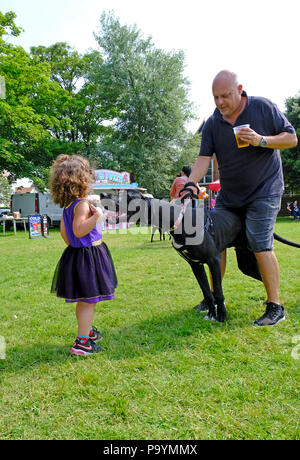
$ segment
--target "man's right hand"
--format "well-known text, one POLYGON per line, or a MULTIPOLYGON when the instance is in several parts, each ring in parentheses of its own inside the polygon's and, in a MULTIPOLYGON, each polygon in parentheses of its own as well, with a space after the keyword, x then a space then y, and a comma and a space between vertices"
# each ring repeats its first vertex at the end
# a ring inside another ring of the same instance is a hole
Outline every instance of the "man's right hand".
POLYGON ((194 165, 193 166, 192 171, 190 175, 190 178, 188 178, 187 182, 182 190, 182 193, 180 197, 183 202, 185 198, 186 199, 189 198, 190 193, 197 195, 199 194, 198 189, 197 182, 201 179, 206 175, 211 162, 211 157, 209 156, 203 156, 199 155, 194 165), (189 187, 191 190, 191 192, 185 190, 185 189, 189 183, 193 184, 189 187))
POLYGON ((198 185, 193 182, 188 181, 183 188, 183 189, 180 190, 179 195, 180 198, 182 202, 186 199, 197 199, 200 192, 200 189, 198 185))

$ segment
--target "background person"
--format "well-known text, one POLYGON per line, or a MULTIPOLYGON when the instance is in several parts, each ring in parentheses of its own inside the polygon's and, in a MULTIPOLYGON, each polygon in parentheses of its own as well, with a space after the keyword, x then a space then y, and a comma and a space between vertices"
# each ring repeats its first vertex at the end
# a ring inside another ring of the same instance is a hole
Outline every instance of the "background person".
POLYGON ((170 194, 171 200, 180 198, 179 197, 179 193, 180 191, 184 186, 191 172, 191 168, 188 166, 183 166, 181 171, 180 172, 179 176, 177 176, 173 182, 173 183, 170 190, 170 194))
MULTIPOLYGON (((215 210, 228 209, 232 211, 243 212, 246 226, 246 233, 249 246, 255 254, 267 295, 266 312, 253 323, 258 326, 273 325, 286 318, 279 299, 279 269, 277 259, 273 251, 273 230, 277 215, 281 205, 281 196, 284 188, 282 167, 279 149, 291 148, 297 145, 297 137, 294 129, 287 119, 270 100, 260 97, 249 97, 237 79, 237 75, 229 71, 225 70, 218 73, 213 82, 212 90, 216 108, 203 127, 201 145, 199 156, 193 167, 189 180, 196 183, 204 177, 208 170, 212 156, 215 152, 218 161, 221 189, 217 197, 215 210), (239 139, 249 146, 238 148, 232 127, 249 123, 250 127, 242 129, 238 135, 239 139)), ((225 258, 223 253, 223 275, 225 270, 225 258)))
POLYGON ((210 203, 210 210, 212 211, 214 209, 216 201, 215 198, 211 198, 210 203))
POLYGON ((297 200, 294 200, 292 203, 287 206, 287 209, 291 212, 291 216, 295 217, 294 218, 294 220, 299 220, 300 216, 300 209, 299 209, 297 200))

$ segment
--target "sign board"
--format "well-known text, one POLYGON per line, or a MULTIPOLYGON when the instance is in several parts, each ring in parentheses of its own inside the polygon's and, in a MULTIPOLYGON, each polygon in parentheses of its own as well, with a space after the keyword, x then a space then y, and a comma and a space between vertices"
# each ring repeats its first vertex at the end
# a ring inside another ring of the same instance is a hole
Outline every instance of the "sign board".
POLYGON ((48 222, 47 215, 31 215, 29 216, 28 216, 29 238, 33 239, 34 238, 38 238, 45 237, 49 238, 49 227, 48 222))
POLYGON ((29 238, 33 239, 34 238, 39 238, 43 236, 42 231, 42 216, 40 215, 31 215, 29 216, 28 217, 29 237, 29 238))
POLYGON ((111 170, 104 169, 100 170, 94 170, 96 179, 95 184, 91 184, 93 189, 132 189, 138 187, 138 183, 130 183, 130 174, 127 172, 118 172, 111 170))

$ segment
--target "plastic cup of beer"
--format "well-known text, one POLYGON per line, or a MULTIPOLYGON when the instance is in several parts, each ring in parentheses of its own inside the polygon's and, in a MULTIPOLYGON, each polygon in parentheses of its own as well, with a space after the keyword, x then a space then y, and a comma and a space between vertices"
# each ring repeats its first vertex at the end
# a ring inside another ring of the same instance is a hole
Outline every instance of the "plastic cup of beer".
POLYGON ((241 140, 238 135, 240 129, 245 128, 249 128, 250 126, 250 124, 243 124, 245 125, 241 125, 234 127, 233 128, 236 140, 238 148, 241 148, 249 146, 250 144, 241 140))

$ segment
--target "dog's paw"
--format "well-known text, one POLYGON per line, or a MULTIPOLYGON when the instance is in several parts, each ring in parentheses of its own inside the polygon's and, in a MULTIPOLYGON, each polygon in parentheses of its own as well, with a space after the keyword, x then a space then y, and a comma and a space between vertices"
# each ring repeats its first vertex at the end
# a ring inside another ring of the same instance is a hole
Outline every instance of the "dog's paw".
POLYGON ((222 323, 227 320, 227 312, 225 308, 225 307, 221 309, 219 309, 221 310, 217 309, 217 321, 222 323))
POLYGON ((195 306, 194 309, 195 309, 201 312, 205 312, 209 310, 209 306, 207 301, 205 300, 207 299, 203 299, 200 303, 195 306))

